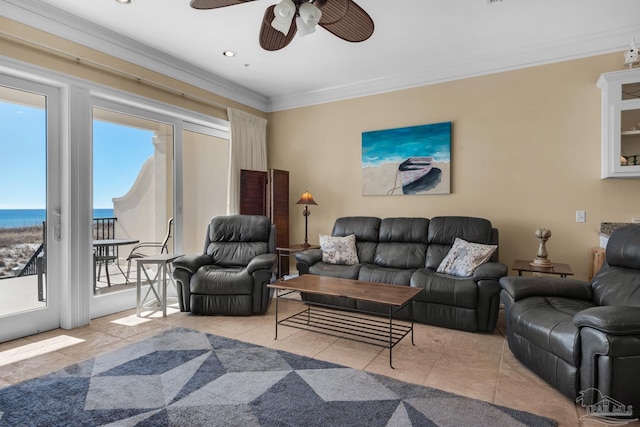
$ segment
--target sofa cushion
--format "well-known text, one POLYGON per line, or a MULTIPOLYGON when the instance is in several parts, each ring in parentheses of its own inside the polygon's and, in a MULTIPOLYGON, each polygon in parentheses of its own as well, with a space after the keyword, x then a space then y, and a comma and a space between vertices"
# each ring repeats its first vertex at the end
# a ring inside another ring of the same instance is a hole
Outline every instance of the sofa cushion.
POLYGON ((429 223, 428 240, 429 245, 428 248, 425 267, 436 270, 451 248, 454 243, 456 238, 460 238, 470 242, 485 244, 493 244, 492 237, 492 227, 491 222, 483 218, 452 216, 436 217, 431 219, 429 223))
POLYGON ((593 302, 559 297, 530 297, 519 301, 510 308, 509 321, 512 329, 512 333, 524 337, 535 346, 558 356, 573 366, 579 366, 580 358, 579 330, 573 323, 573 318, 578 312, 594 306, 593 302))
POLYGON ((427 241, 429 220, 424 218, 386 218, 381 221, 379 235, 379 242, 377 246, 373 263, 379 266, 393 268, 412 269, 416 269, 424 266, 427 248, 427 241))
POLYGON ((237 215, 235 216, 219 216, 212 219, 208 229, 208 243, 205 253, 213 258, 213 263, 224 266, 245 266, 258 255, 270 252, 269 243, 270 239, 271 225, 267 217, 250 215, 237 215))
POLYGON ((362 263, 373 263, 378 240, 379 230, 381 219, 376 217, 356 216, 358 217, 344 217, 336 219, 332 232, 332 236, 346 236, 352 234, 356 235, 356 245, 359 261, 362 263))
POLYGON ((423 288, 425 292, 422 292, 415 297, 414 301, 426 302, 473 309, 477 309, 478 303, 478 287, 471 277, 464 278, 437 273, 433 270, 423 268, 416 271, 412 276, 410 283, 412 287, 423 288))
POLYGON ((253 278, 245 269, 229 267, 229 268, 220 267, 215 265, 207 265, 198 269, 196 273, 191 278, 190 286, 192 294, 223 295, 251 295, 253 291, 253 278))
POLYGON ((593 278, 591 284, 593 291, 593 301, 598 305, 623 305, 640 307, 640 275, 636 269, 631 269, 622 267, 605 265, 593 278))
POLYGON ((370 282, 391 284, 408 286, 412 275, 415 270, 407 269, 386 268, 368 264, 361 266, 358 276, 358 280, 370 282))
POLYGON ((595 276, 591 283, 594 295, 593 300, 597 305, 621 305, 640 306, 640 275, 638 271, 640 267, 640 243, 640 224, 633 224, 618 229, 613 232, 607 244, 606 255, 606 263, 595 276))
POLYGON ((463 277, 471 276, 475 269, 481 264, 489 260, 489 259, 498 246, 494 245, 486 245, 468 242, 460 238, 456 238, 452 247, 437 269, 437 273, 443 273, 463 277))
POLYGON ((346 265, 355 265, 359 263, 356 248, 356 238, 354 234, 342 237, 340 236, 331 236, 319 234, 319 240, 322 252, 322 261, 329 264, 346 265))
POLYGON ((640 224, 631 224, 614 231, 608 241, 606 251, 606 258, 607 264, 611 266, 624 267, 637 270, 640 270, 640 258, 638 254, 640 250, 640 224))
POLYGON ((359 271, 363 264, 351 265, 339 265, 329 264, 322 262, 317 262, 309 267, 309 274, 332 277, 351 279, 356 280, 358 277, 359 271))

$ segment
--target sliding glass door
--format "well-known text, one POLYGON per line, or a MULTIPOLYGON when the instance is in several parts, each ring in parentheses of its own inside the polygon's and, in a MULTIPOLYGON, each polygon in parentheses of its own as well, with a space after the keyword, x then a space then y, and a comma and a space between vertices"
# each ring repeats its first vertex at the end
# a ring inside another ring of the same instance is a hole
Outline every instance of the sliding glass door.
POLYGON ((0 167, 0 342, 59 327, 59 300, 60 232, 61 222, 59 182, 60 166, 59 132, 60 94, 57 88, 10 76, 0 75, 0 150, 3 154, 0 167))
POLYGON ((93 290, 92 317, 132 307, 134 302, 137 279, 136 257, 173 251, 173 230, 169 230, 174 214, 174 123, 168 118, 127 106, 95 99, 92 111, 92 162, 93 202, 92 233, 93 290))

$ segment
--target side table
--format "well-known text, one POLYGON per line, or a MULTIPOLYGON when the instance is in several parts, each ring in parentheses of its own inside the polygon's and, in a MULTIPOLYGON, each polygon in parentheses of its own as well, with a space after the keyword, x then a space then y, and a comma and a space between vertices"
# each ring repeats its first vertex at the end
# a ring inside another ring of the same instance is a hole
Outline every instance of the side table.
POLYGON ((180 254, 160 254, 136 259, 137 265, 137 315, 140 316, 141 309, 145 309, 152 304, 157 304, 162 311, 164 317, 166 317, 167 301, 167 275, 175 287, 174 279, 168 274, 170 263, 177 258, 181 256, 180 254), (151 279, 144 265, 155 265, 157 269, 155 276, 151 279), (142 285, 150 285, 143 299, 141 297, 142 285), (141 281, 143 272, 146 280, 141 281), (147 300, 151 295, 155 299, 147 300))
POLYGON ((531 266, 529 263, 533 261, 523 260, 515 260, 513 265, 512 270, 518 271, 518 275, 521 276, 523 272, 540 273, 558 275, 562 278, 565 278, 569 275, 573 275, 573 272, 568 264, 560 263, 553 263, 553 266, 549 267, 545 267, 531 266))
POLYGON ((277 279, 283 279, 282 270, 282 259, 286 257, 288 262, 291 256, 297 252, 300 252, 309 249, 318 249, 321 247, 318 245, 311 245, 307 247, 303 247, 301 243, 300 244, 294 245, 283 247, 277 247, 276 249, 278 257, 278 268, 277 279))

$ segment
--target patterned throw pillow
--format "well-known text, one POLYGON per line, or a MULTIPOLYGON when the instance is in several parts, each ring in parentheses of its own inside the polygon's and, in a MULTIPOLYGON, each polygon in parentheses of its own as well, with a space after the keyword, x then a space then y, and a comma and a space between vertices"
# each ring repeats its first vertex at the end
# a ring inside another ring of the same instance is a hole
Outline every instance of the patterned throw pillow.
POLYGON ((452 247, 437 269, 437 273, 443 273, 463 277, 471 276, 474 270, 481 264, 485 262, 489 259, 496 249, 498 245, 486 245, 468 242, 460 238, 456 238, 452 247))
POLYGON ((320 235, 319 240, 323 255, 322 257, 322 261, 329 264, 348 265, 354 265, 359 263, 356 247, 356 240, 355 235, 352 234, 344 237, 335 237, 327 235, 320 235))

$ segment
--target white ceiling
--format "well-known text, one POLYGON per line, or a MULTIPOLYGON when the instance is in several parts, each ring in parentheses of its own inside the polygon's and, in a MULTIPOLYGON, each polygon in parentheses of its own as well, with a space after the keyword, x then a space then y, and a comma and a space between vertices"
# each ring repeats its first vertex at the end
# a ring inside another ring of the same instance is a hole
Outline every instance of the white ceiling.
POLYGON ((640 43, 640 0, 504 0, 491 3, 487 0, 355 0, 371 16, 375 24, 374 36, 362 43, 346 43, 321 28, 307 38, 296 37, 290 45, 279 51, 267 52, 259 47, 258 36, 264 10, 280 0, 261 0, 214 10, 194 10, 189 5, 189 0, 133 0, 131 5, 122 5, 113 0, 0 0, 1 13, 5 16, 105 51, 119 57, 180 77, 182 72, 202 86, 219 84, 218 93, 265 111, 273 111, 530 66, 627 49, 633 35, 640 43), (225 49, 237 52, 237 57, 227 58, 221 54, 225 49))

